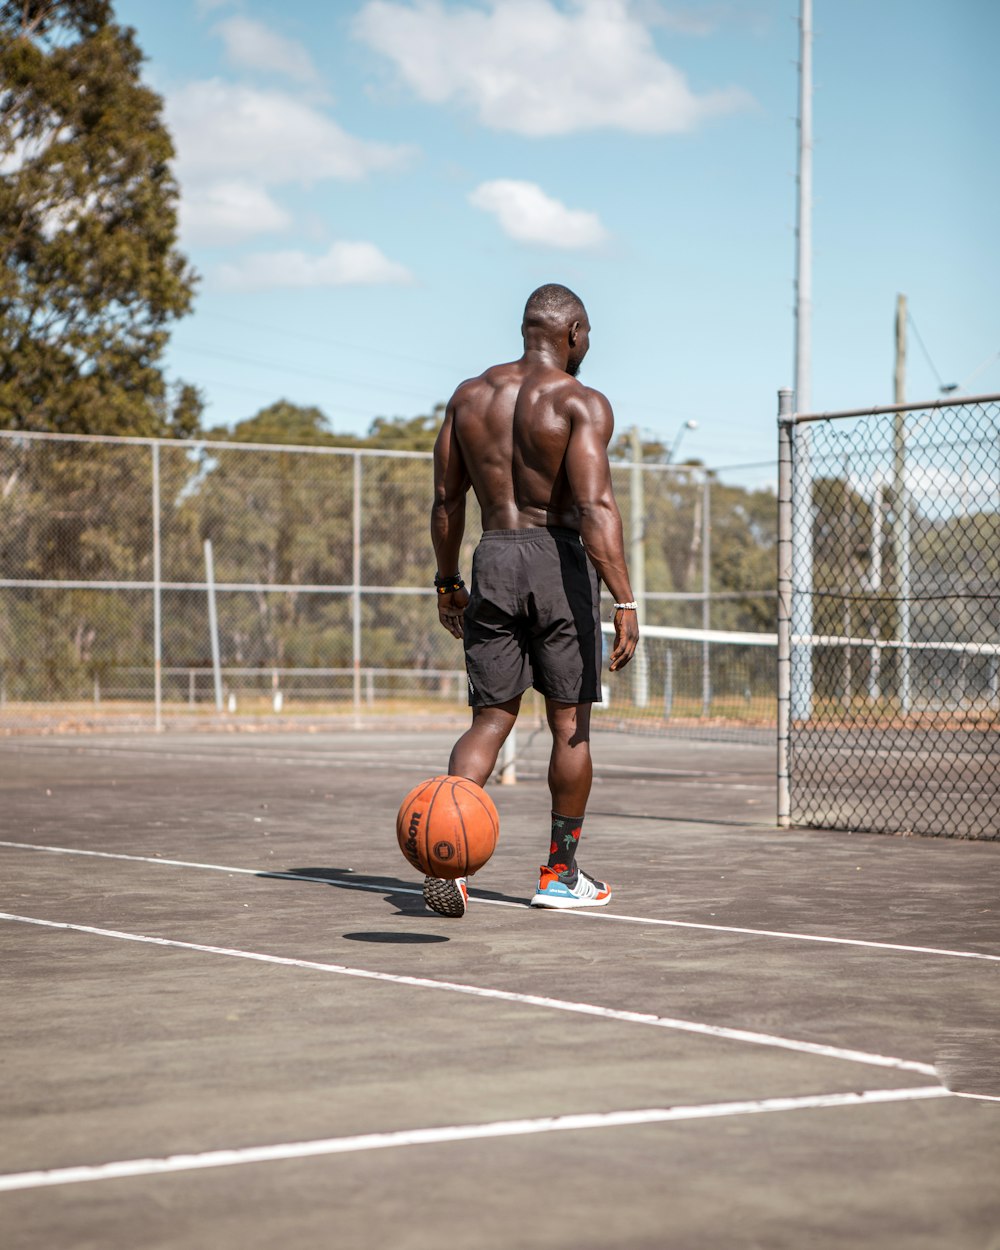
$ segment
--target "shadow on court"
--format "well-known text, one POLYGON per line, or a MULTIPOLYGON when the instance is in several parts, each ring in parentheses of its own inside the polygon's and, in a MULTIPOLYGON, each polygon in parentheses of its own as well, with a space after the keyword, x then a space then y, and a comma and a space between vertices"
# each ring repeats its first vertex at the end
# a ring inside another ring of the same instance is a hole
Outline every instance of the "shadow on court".
MULTIPOLYGON (((291 868, 283 872, 259 873, 260 878, 284 880, 308 879, 341 889, 366 890, 374 892, 385 890, 384 899, 396 906, 398 914, 427 916, 428 912, 423 903, 421 895, 421 879, 404 881, 397 878, 369 877, 360 878, 351 870, 308 867, 304 868, 291 868)), ((477 896, 483 899, 515 904, 527 904, 527 898, 510 896, 497 891, 477 889, 477 896)))

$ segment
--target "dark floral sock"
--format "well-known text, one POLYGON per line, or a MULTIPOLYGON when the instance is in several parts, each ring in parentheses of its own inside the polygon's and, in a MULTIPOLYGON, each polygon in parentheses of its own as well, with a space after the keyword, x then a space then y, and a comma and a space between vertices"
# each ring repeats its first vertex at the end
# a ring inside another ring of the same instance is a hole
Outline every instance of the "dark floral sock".
POLYGON ((552 821, 550 851, 547 866, 557 872, 571 883, 575 880, 577 873, 575 857, 582 829, 583 817, 566 817, 553 812, 551 817, 552 821))

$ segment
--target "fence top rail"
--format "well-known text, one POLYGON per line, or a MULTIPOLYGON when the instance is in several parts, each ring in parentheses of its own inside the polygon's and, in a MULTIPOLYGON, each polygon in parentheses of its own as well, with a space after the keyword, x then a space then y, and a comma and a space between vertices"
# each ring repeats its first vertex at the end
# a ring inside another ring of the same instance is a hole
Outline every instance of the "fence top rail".
POLYGON ((179 439, 126 436, 12 430, 0 430, 0 439, 15 441, 22 439, 47 441, 188 448, 195 450, 245 450, 257 452, 269 451, 315 455, 354 456, 372 456, 430 460, 433 452, 369 447, 340 447, 306 444, 257 443, 228 440, 198 439, 179 439))
MULTIPOLYGON (((371 447, 345 447, 305 444, 261 443, 213 439, 180 439, 117 435, 83 434, 19 430, 0 430, 0 439, 14 442, 21 440, 176 448, 213 451, 239 450, 255 452, 275 452, 348 457, 385 457, 427 461, 432 459, 434 452, 371 447)), ((710 466, 642 461, 638 463, 643 469, 706 478, 718 471, 710 466)), ((612 468, 630 469, 637 465, 632 460, 612 460, 612 468)), ((760 467, 756 465, 734 465, 725 467, 731 469, 760 467)))
POLYGON ((1000 403, 1000 394, 955 397, 919 402, 867 407, 858 409, 813 413, 800 413, 794 412, 788 416, 779 417, 779 424, 793 424, 834 420, 838 419, 934 409, 965 407, 990 403, 1000 403))

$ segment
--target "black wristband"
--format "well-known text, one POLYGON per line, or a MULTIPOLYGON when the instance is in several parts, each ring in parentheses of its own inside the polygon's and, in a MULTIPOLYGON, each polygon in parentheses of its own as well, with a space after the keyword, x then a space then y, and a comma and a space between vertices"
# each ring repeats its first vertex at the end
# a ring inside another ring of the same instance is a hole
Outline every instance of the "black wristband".
POLYGON ((459 573, 451 576, 444 577, 436 573, 434 580, 435 589, 439 595, 454 593, 466 587, 464 581, 459 573))

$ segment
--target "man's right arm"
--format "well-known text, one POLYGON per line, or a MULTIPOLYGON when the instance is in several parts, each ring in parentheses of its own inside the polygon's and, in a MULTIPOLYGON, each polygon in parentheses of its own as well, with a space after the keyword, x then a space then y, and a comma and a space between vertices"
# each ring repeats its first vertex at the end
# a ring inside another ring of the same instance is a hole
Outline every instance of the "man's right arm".
MULTIPOLYGON (((431 534, 439 575, 446 578, 458 574, 458 557, 465 526, 466 501, 470 480, 454 428, 455 402, 454 396, 448 408, 434 447, 434 498, 431 511, 431 534)), ((469 597, 465 588, 437 596, 439 618, 446 629, 457 638, 462 638, 464 610, 469 597)))
MULTIPOLYGON (((573 396, 569 403, 570 435, 565 457, 567 478, 580 518, 580 533, 588 556, 617 603, 633 601, 625 554, 622 521, 613 492, 607 449, 614 427, 613 415, 607 399, 597 391, 584 389, 582 394, 573 396)), ((618 610, 615 614, 615 641, 610 666, 613 672, 628 663, 634 653, 639 634, 636 612, 618 610)))

